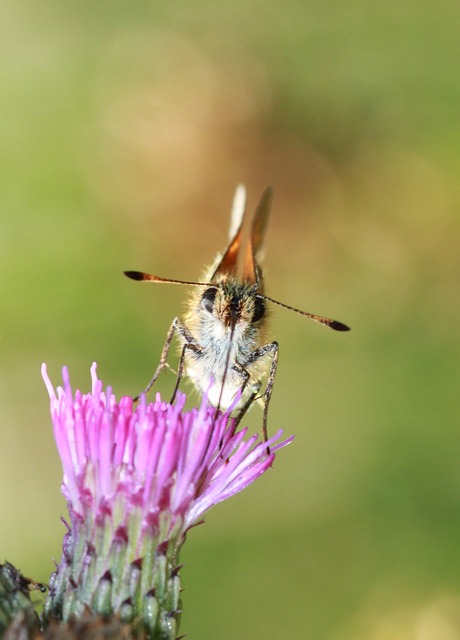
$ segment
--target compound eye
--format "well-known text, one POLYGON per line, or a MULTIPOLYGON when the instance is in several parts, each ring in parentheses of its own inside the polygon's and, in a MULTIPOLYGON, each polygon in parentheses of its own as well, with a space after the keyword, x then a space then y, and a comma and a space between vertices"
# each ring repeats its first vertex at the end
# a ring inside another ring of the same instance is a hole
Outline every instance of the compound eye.
POLYGON ((209 313, 213 312, 214 303, 217 291, 215 288, 208 288, 204 293, 201 300, 201 304, 204 309, 209 313))
POLYGON ((254 303, 254 309, 252 318, 251 322, 254 323, 258 321, 264 316, 265 312, 265 303, 262 297, 256 297, 254 303))

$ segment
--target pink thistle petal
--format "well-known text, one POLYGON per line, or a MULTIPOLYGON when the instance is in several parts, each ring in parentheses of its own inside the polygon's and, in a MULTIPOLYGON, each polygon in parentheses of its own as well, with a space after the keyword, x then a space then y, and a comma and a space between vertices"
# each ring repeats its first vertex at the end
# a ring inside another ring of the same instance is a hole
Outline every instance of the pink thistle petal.
POLYGON ((97 519, 109 513, 119 505, 117 525, 128 531, 129 516, 141 507, 144 521, 143 530, 159 525, 161 512, 170 522, 171 531, 180 521, 179 537, 212 506, 244 489, 272 465, 277 450, 290 442, 292 437, 280 443, 281 430, 267 442, 258 441, 258 435, 246 439, 247 428, 234 433, 234 423, 228 414, 217 414, 204 397, 199 409, 184 411, 185 395, 179 393, 175 405, 164 403, 158 395, 154 403, 147 403, 144 396, 136 407, 130 397, 123 397, 118 403, 108 387, 104 392, 94 362, 91 368, 92 394, 72 393, 67 368, 63 368, 63 386, 55 391, 47 374, 46 365, 42 365, 42 375, 49 394, 54 433, 63 466, 63 491, 72 514, 97 519))

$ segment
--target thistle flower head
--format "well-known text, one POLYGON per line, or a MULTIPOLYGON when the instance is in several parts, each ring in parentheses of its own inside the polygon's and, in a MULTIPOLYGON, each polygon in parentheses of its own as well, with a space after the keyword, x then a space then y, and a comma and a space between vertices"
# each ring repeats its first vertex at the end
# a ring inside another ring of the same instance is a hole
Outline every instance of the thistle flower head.
POLYGON ((267 442, 258 440, 258 436, 247 437, 247 428, 236 431, 234 419, 208 406, 204 397, 199 409, 184 411, 185 395, 179 394, 175 405, 162 402, 159 394, 154 403, 147 403, 144 397, 135 406, 131 397, 122 397, 118 402, 108 387, 105 391, 93 365, 91 369, 92 393, 72 392, 67 369, 62 370, 64 385, 55 391, 43 365, 42 374, 49 393, 54 433, 64 472, 62 489, 68 505, 70 520, 63 547, 63 557, 52 579, 47 614, 65 620, 70 614, 78 615, 87 608, 102 614, 118 614, 127 622, 141 617, 143 626, 151 637, 175 637, 180 609, 179 597, 178 554, 186 531, 200 520, 209 508, 245 488, 271 466, 277 450, 293 439, 281 440, 281 430, 267 442))

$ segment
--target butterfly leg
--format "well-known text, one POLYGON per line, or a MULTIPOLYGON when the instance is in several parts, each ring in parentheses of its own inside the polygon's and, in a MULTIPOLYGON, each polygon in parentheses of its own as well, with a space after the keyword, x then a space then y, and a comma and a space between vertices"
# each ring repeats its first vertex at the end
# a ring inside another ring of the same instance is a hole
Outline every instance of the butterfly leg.
MULTIPOLYGON (((145 388, 142 393, 147 395, 155 383, 163 369, 166 367, 171 368, 167 361, 172 340, 175 333, 179 334, 184 341, 194 343, 199 347, 199 346, 182 321, 177 316, 173 321, 168 331, 167 335, 161 354, 159 363, 151 379, 145 388)), ((183 375, 183 351, 179 365, 179 373, 173 395, 173 400, 176 394, 180 380, 183 375)), ((139 400, 141 394, 140 394, 134 398, 134 401, 139 400)))
POLYGON ((181 380, 184 376, 185 362, 186 351, 190 351, 195 354, 199 354, 202 350, 202 348, 191 333, 187 327, 178 317, 173 321, 174 329, 179 335, 181 340, 184 342, 179 361, 176 383, 173 392, 171 400, 171 404, 174 402, 179 386, 181 380))
POLYGON ((271 359, 271 364, 266 387, 264 393, 260 397, 264 400, 263 421, 262 427, 265 441, 268 440, 267 424, 268 418, 268 410, 277 368, 279 347, 277 342, 273 341, 254 350, 249 356, 247 361, 248 365, 256 362, 260 359, 270 355, 271 359))
POLYGON ((154 385, 157 379, 161 372, 164 368, 169 366, 167 360, 171 343, 174 333, 176 330, 175 325, 177 318, 175 318, 172 323, 168 331, 166 339, 161 354, 159 363, 151 379, 143 391, 133 399, 137 402, 142 394, 147 395, 151 389, 154 385))
MULTIPOLYGON (((256 398, 258 393, 260 389, 260 382, 254 389, 245 402, 243 406, 239 409, 237 414, 235 417, 235 430, 238 425, 256 398)), ((243 385, 242 391, 243 393, 248 379, 250 378, 248 373, 248 378, 243 385)))

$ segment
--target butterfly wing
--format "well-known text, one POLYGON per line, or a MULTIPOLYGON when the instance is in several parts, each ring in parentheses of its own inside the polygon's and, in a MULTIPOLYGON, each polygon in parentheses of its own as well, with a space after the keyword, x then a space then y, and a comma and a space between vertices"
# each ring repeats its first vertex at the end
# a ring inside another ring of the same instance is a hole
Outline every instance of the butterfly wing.
POLYGON ((252 222, 249 241, 246 248, 246 252, 243 267, 243 276, 246 281, 258 284, 260 277, 260 270, 258 264, 262 258, 264 239, 270 213, 273 195, 272 187, 268 187, 263 193, 255 212, 252 222))
POLYGON ((238 258, 242 242, 242 230, 245 211, 246 193, 244 186, 239 185, 236 190, 232 207, 231 218, 229 233, 229 244, 213 273, 210 281, 214 281, 216 277, 224 274, 237 275, 238 258))
POLYGON ((242 226, 244 216, 246 208, 246 188, 241 184, 237 186, 232 206, 228 240, 230 244, 238 232, 238 231, 242 226))

